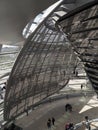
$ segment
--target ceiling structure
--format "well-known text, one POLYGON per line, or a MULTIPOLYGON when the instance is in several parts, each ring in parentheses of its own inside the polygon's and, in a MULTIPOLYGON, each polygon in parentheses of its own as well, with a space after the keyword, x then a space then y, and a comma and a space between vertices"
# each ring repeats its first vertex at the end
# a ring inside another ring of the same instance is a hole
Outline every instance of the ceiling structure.
MULTIPOLYGON (((59 0, 61 1, 55 0, 43 0, 40 5, 38 0, 25 0, 25 3, 23 0, 19 1, 11 0, 8 1, 4 0, 0 2, 0 45, 5 44, 23 46, 23 47, 14 65, 13 69, 8 71, 4 70, 4 74, 0 76, 0 78, 10 75, 7 86, 6 94, 4 103, 4 119, 8 121, 14 118, 35 106, 41 101, 51 95, 63 88, 68 82, 73 75, 78 64, 79 61, 80 66, 84 67, 88 77, 96 93, 98 94, 98 62, 97 58, 98 54, 98 48, 97 44, 98 38, 98 14, 97 16, 98 10, 98 0, 59 0), (50 9, 52 10, 46 8, 56 2, 58 2, 50 9), (39 21, 35 22, 36 15, 39 17, 39 21), (32 30, 31 27, 34 24, 35 26, 32 30), (23 36, 24 27, 25 28, 25 32, 23 36), (84 5, 81 8, 80 5, 84 5), (41 14, 41 17, 38 16, 41 14), (85 5, 83 4, 88 3, 85 5)), ((9 61, 6 54, 7 63, 12 67, 14 62, 13 61, 9 61)), ((5 63, 2 63, 4 66, 5 68, 5 63)), ((0 46, 1 51, 2 46, 0 46)))
MULTIPOLYGON (((87 37, 95 40, 98 37, 95 37, 97 33, 96 14, 98 10, 98 1, 96 0, 77 9, 66 14, 66 8, 65 3, 61 0, 56 3, 49 8, 47 12, 45 12, 41 18, 41 20, 37 23, 35 28, 27 39, 15 63, 11 73, 8 81, 7 86, 6 94, 4 104, 4 119, 7 120, 12 119, 35 106, 41 101, 54 93, 58 91, 66 85, 74 71, 74 67, 75 69, 78 56, 81 60, 85 66, 86 71, 91 80, 96 82, 97 76, 97 71, 95 75, 90 73, 89 72, 93 70, 96 71, 97 65, 93 66, 96 58, 94 53, 94 49, 97 53, 97 49, 95 49, 96 42, 93 43, 93 48, 90 52, 91 46, 87 37), (77 57, 75 56, 74 51, 77 55, 77 57), (87 71, 90 69, 88 73, 87 71), (93 64, 89 64, 92 63, 93 61, 93 64)), ((31 24, 27 30, 29 32, 31 24)), ((31 22, 34 24, 34 21, 31 22)))
POLYGON ((76 52, 78 57, 80 58, 84 65, 84 68, 91 83, 93 88, 94 88, 97 94, 98 94, 98 0, 95 0, 82 6, 76 9, 75 10, 68 13, 58 20, 57 26, 66 34, 72 46, 74 51, 76 52))
POLYGON ((16 58, 15 54, 15 48, 11 49, 8 50, 6 46, 6 49, 2 49, 3 45, 7 45, 20 46, 17 53, 18 54, 25 41, 25 39, 22 34, 23 30, 28 22, 31 20, 42 11, 46 9, 50 5, 56 2, 56 0, 42 0, 42 3, 45 3, 40 5, 38 0, 16 0, 8 0, 10 1, 4 0, 0 0, 0 34, 0 73, 0 84, 3 84, 8 78, 8 77, 16 58), (8 51, 10 50, 10 52, 8 51), (13 58, 14 56, 15 58, 13 58))
MULTIPOLYGON (((23 30, 26 25, 30 20, 35 18, 35 16, 36 16, 41 12, 49 7, 49 6, 58 1, 59 0, 42 0, 41 3, 42 4, 39 4, 39 0, 20 0, 22 1, 18 0, 17 1, 15 0, 8 0, 10 1, 4 0, 0 0, 0 20, 1 18, 0 23, 0 44, 8 44, 19 45, 23 45, 25 39, 23 38, 22 33, 23 30)), ((76 1, 77 0, 67 0, 63 2, 68 5, 70 4, 70 9, 72 9, 76 1)), ((85 0, 81 0, 83 1, 85 0)))
MULTIPOLYGON (((3 52, 2 45, 6 45, 21 46, 21 47, 23 46, 26 39, 26 38, 23 34, 23 30, 26 30, 25 35, 30 34, 33 32, 34 27, 33 25, 33 29, 31 28, 31 33, 30 30, 30 26, 32 26, 33 23, 34 25, 35 23, 36 27, 39 21, 35 22, 35 17, 39 15, 44 13, 45 9, 57 1, 58 0, 54 0, 48 1, 47 2, 44 0, 41 2, 44 3, 39 6, 39 1, 35 0, 31 1, 31 0, 20 1, 22 2, 18 1, 16 2, 15 0, 11 1, 12 0, 8 1, 4 0, 5 1, 0 1, 0 19, 1 17, 0 24, 0 57, 2 60, 0 60, 0 71, 2 71, 0 75, 0 83, 1 83, 5 82, 8 78, 8 76, 11 70, 13 65, 12 63, 12 59, 10 55, 11 53, 12 57, 15 53, 13 49, 13 52, 12 49, 9 55, 9 50, 3 52), (6 60, 4 62, 3 58, 4 59, 6 60), (10 66, 9 65, 10 63, 12 65, 10 66), (8 68, 7 66, 8 66, 10 67, 8 68), (26 26, 27 25, 29 26, 26 26), (6 57, 8 58, 5 58, 6 57)), ((63 2, 67 5, 66 6, 71 5, 73 5, 69 8, 72 9, 72 6, 75 4, 76 0, 67 0, 63 2)), ((19 49, 18 54, 21 48, 19 46, 19 49)), ((15 58, 13 61, 13 64, 16 58, 16 55, 15 58)), ((46 22, 47 26, 49 25, 46 22)), ((54 15, 58 15, 57 13, 54 15)), ((50 18, 50 22, 51 24, 51 20, 50 18)), ((67 10, 69 10, 68 7, 67 10)), ((39 20, 41 19, 40 17, 39 20)), ((49 19, 48 22, 49 24, 49 19)))
POLYGON ((55 24, 53 20, 51 21, 52 25, 51 27, 50 24, 50 18, 55 17, 58 11, 58 18, 61 13, 59 9, 63 9, 64 15, 66 12, 66 8, 62 8, 62 1, 59 1, 53 5, 49 8, 47 12, 44 13, 40 23, 38 23, 35 29, 27 39, 24 46, 21 51, 15 63, 11 73, 8 81, 7 86, 4 104, 4 119, 7 120, 14 118, 21 114, 27 110, 32 108, 33 107, 38 103, 49 96, 56 92, 57 92, 67 84, 69 80, 70 76, 73 72, 76 65, 77 59, 66 38, 61 31, 58 31, 53 24, 54 23, 55 24))
MULTIPOLYGON (((13 0, 14 1, 9 1, 3 0, 5 1, 0 1, 0 19, 1 17, 0 24, 0 60, 0 72, 1 70, 0 79, 0 84, 4 82, 8 79, 8 76, 12 68, 14 62, 16 58, 16 56, 15 55, 15 59, 10 58, 15 54, 15 49, 13 50, 11 50, 10 54, 7 48, 3 53, 2 45, 7 45, 20 46, 17 53, 19 53, 20 50, 24 44, 26 38, 23 34, 23 30, 27 30, 26 31, 25 33, 30 34, 33 32, 34 27, 33 25, 33 29, 31 29, 31 33, 30 30, 30 25, 31 27, 33 23, 34 24, 37 26, 37 25, 39 22, 40 21, 35 22, 36 16, 38 17, 41 13, 43 15, 44 12, 46 8, 50 6, 48 5, 52 5, 56 0, 47 1, 47 2, 44 0, 41 2, 45 4, 41 4, 39 8, 39 6, 38 1, 32 0, 34 1, 28 0, 30 1, 25 0, 25 2, 23 1, 17 1, 17 2, 13 0), (28 24, 27 28, 24 27, 28 24), (6 56, 8 58, 5 58, 6 56), (8 65, 10 64, 11 66, 8 65), (29 31, 30 33, 28 33, 29 31), (13 60, 13 64, 12 62, 13 60), (5 59, 5 62, 4 60, 5 59)), ((75 4, 76 0, 68 0, 63 2, 67 5, 72 4, 72 5, 75 4)), ((49 25, 46 22, 47 26, 49 25)), ((50 18, 50 22, 51 24, 51 20, 50 18)), ((59 14, 54 14, 57 15, 59 14)), ((40 17, 39 20, 41 19, 40 17)))

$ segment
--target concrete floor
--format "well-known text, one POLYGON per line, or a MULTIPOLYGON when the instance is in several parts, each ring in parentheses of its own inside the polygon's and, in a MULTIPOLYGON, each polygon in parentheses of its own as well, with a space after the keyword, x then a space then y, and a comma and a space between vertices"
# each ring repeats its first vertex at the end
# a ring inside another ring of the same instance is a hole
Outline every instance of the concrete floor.
MULTIPOLYGON (((52 126, 51 130, 65 130, 65 124, 68 123, 73 122, 75 124, 80 122, 86 119, 83 118, 88 115, 89 119, 98 118, 98 99, 96 99, 96 96, 91 97, 85 96, 87 97, 82 96, 80 97, 75 97, 67 99, 63 99, 55 101, 49 103, 49 102, 43 105, 41 105, 30 113, 29 114, 29 115, 19 119, 15 122, 17 125, 23 128, 23 130, 47 130, 47 122, 48 118, 55 117, 56 120, 55 125, 56 126, 52 126), (73 108, 73 110, 70 114, 70 112, 65 112, 65 104, 68 103, 72 104, 73 108)), ((92 129, 97 128, 98 130, 98 121, 97 123, 93 123, 92 129)), ((85 125, 78 129, 81 130, 85 130, 85 125)))
MULTIPOLYGON (((52 126, 51 130, 65 130, 65 124, 68 123, 72 122, 75 124, 79 123, 85 120, 84 117, 87 116, 88 116, 90 120, 97 118, 98 118, 98 100, 94 94, 94 93, 91 87, 87 85, 86 80, 78 79, 74 79, 69 82, 68 86, 67 86, 61 91, 61 95, 63 93, 67 94, 74 93, 75 96, 70 96, 69 99, 66 99, 66 95, 63 99, 52 101, 53 102, 48 102, 45 104, 39 106, 34 110, 31 111, 28 116, 24 116, 15 121, 15 124, 19 126, 25 130, 48 130, 47 127, 47 122, 48 118, 52 118, 53 117, 56 119, 55 124, 55 126, 52 126), (65 112, 65 107, 66 103, 70 103, 73 107, 73 111, 71 113, 69 112, 65 112), (93 95, 85 96, 86 92, 93 92, 93 95), (82 94, 84 96, 79 96, 78 94, 77 98, 75 92, 78 93, 82 94), (82 90, 81 89, 81 84, 84 84, 84 86, 82 90)), ((91 126, 92 130, 96 129, 97 130, 98 128, 98 122, 93 122, 91 126)), ((83 126, 78 129, 79 130, 85 130, 85 126, 81 125, 83 126)), ((54 94, 57 95, 59 94, 54 94)))

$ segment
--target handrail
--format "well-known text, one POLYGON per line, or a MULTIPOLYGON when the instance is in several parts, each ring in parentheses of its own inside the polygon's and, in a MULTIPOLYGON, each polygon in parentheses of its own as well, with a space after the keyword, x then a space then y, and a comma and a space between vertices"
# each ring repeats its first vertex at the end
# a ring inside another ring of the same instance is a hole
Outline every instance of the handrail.
POLYGON ((19 53, 19 51, 13 51, 15 52, 10 52, 0 53, 0 55, 5 55, 12 54, 19 53))
MULTIPOLYGON (((74 130, 78 129, 79 128, 83 125, 87 126, 86 125, 87 121, 81 121, 81 122, 74 125, 74 130)), ((92 126, 94 126, 90 123, 97 122, 98 122, 98 118, 95 119, 89 120, 88 121, 89 125, 92 126)), ((96 130, 98 129, 93 129, 96 130)))

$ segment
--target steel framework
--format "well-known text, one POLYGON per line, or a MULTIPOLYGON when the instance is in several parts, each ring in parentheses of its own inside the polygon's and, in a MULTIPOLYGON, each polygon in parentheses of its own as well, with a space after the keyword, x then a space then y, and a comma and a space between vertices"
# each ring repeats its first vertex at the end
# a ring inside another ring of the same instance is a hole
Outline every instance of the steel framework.
POLYGON ((53 6, 52 11, 48 12, 39 23, 27 40, 16 61, 11 73, 10 77, 8 81, 7 87, 4 104, 4 119, 7 120, 12 119, 31 108, 37 103, 56 92, 57 92, 67 84, 72 73, 75 65, 76 58, 73 52, 70 48, 70 44, 66 41, 65 35, 62 34, 62 32, 50 27, 51 26, 47 26, 46 21, 48 22, 48 19, 53 16, 54 11, 58 9, 63 1, 59 1, 56 5, 57 6, 53 6))
MULTIPOLYGON (((98 47, 97 43, 98 39, 98 0, 94 0, 94 1, 86 4, 66 14, 66 10, 63 0, 61 0, 48 9, 46 13, 42 16, 38 23, 33 22, 36 26, 33 31, 27 39, 24 46, 19 55, 15 63, 11 73, 8 81, 4 104, 4 119, 7 120, 12 119, 35 106, 39 102, 51 95, 63 88, 68 82, 76 66, 77 59, 75 54, 73 53, 74 51, 84 64, 85 71, 86 71, 89 78, 96 92, 98 93, 98 58, 97 60, 98 52, 98 47)), ((25 33, 29 32, 27 29, 25 33)), ((30 25, 31 27, 31 22, 30 25)))
POLYGON ((67 34, 67 38, 68 38, 70 42, 73 47, 74 51, 76 52, 78 56, 84 64, 84 68, 91 83, 93 88, 94 88, 97 94, 98 94, 98 0, 93 0, 93 1, 86 4, 72 11, 65 15, 60 19, 58 20, 57 25, 60 29, 61 30, 66 34, 67 34))

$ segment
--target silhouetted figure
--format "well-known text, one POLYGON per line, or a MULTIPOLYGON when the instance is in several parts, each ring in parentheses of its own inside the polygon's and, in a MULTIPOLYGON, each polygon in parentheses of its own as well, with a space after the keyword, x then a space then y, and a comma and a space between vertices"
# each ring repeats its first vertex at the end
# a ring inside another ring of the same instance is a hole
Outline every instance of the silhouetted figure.
POLYGON ((66 104, 65 107, 65 111, 69 111, 72 112, 72 106, 70 104, 66 104))
POLYGON ((75 66, 73 72, 74 75, 76 72, 76 67, 78 66, 75 66))
POLYGON ((56 118, 52 117, 52 122, 53 126, 55 123, 55 119, 56 118))
POLYGON ((91 130, 91 126, 90 125, 88 116, 85 116, 86 124, 86 128, 89 130, 91 130))
POLYGON ((51 119, 49 118, 47 122, 47 126, 49 130, 51 127, 51 119))
POLYGON ((81 84, 81 91, 83 87, 83 84, 81 84))
POLYGON ((69 130, 74 130, 74 126, 73 123, 70 123, 69 126, 69 130))
POLYGON ((2 92, 4 90, 6 90, 6 82, 4 82, 4 84, 2 88, 2 92))
POLYGON ((78 71, 76 71, 76 76, 78 76, 78 71))
POLYGON ((69 130, 69 125, 68 122, 65 126, 65 130, 69 130))
POLYGON ((91 130, 91 127, 89 122, 87 120, 86 124, 86 128, 89 130, 91 130))
POLYGON ((88 116, 85 116, 85 120, 88 121, 88 116))

